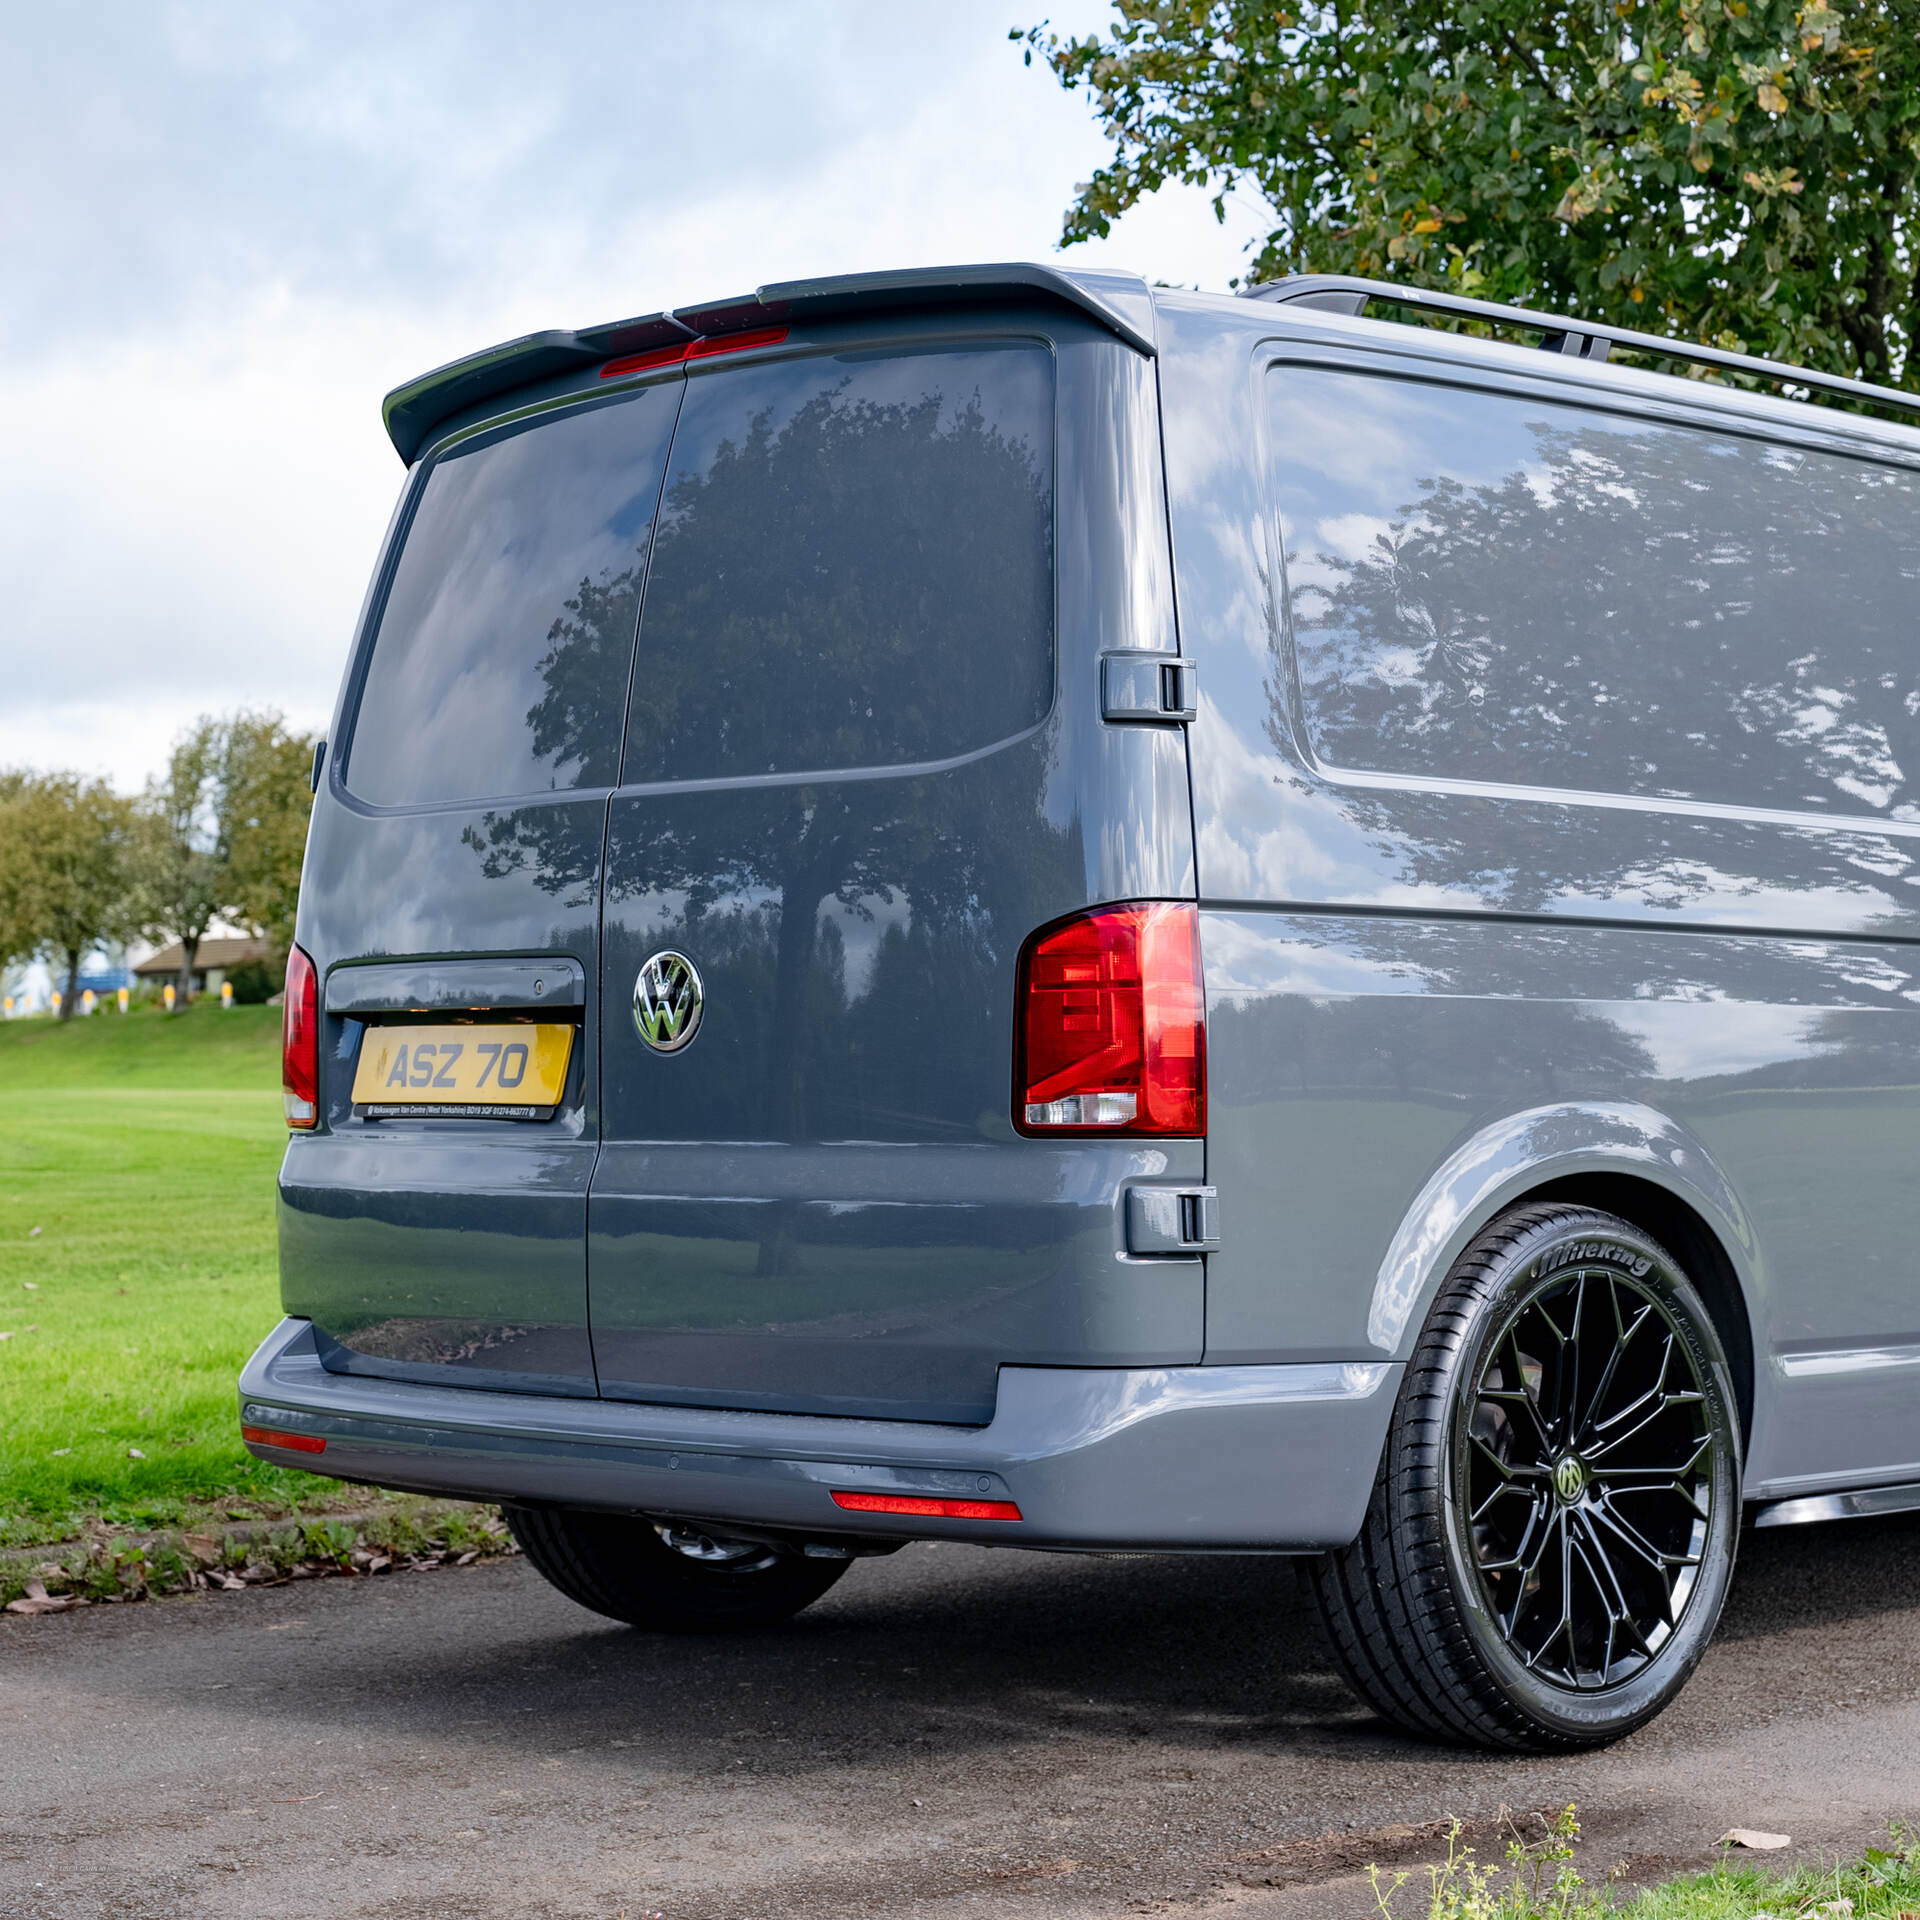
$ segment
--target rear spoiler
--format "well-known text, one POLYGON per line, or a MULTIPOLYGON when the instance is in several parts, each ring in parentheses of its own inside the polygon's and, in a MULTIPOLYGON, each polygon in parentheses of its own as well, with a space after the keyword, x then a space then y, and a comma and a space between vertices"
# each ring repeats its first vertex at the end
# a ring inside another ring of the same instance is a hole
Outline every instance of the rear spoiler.
POLYGON ((571 331, 549 330, 524 336, 431 371, 387 394, 382 409, 387 432, 403 462, 410 466, 440 424, 476 405, 536 381, 661 347, 763 327, 835 319, 860 314, 1043 299, 1063 303, 1088 315, 1142 354, 1155 354, 1151 296, 1143 278, 1117 271, 1075 273, 1037 264, 1000 264, 905 270, 769 284, 746 296, 571 331))

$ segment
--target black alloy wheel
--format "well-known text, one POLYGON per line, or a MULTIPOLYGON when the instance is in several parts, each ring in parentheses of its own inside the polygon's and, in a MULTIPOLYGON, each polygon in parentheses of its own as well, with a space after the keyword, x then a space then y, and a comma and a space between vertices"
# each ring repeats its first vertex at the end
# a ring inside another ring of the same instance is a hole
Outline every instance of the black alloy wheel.
POLYGON ((1562 1266, 1521 1299, 1493 1338, 1478 1373, 1471 1420, 1456 1422, 1452 1488, 1483 1603, 1507 1647, 1541 1678, 1577 1691, 1613 1688, 1649 1664, 1675 1632, 1696 1592, 1711 1530, 1717 1442, 1700 1363, 1658 1290, 1612 1265, 1562 1266))
POLYGON ((1669 1254, 1629 1222, 1593 1210, 1531 1204, 1496 1219, 1461 1257, 1440 1290, 1403 1382, 1362 1537, 1314 1565, 1308 1581, 1337 1659, 1357 1691, 1391 1720, 1432 1737, 1520 1750, 1561 1751, 1615 1739, 1657 1713, 1685 1683, 1708 1643, 1730 1580, 1739 1522, 1739 1429, 1728 1370, 1705 1302, 1669 1254))

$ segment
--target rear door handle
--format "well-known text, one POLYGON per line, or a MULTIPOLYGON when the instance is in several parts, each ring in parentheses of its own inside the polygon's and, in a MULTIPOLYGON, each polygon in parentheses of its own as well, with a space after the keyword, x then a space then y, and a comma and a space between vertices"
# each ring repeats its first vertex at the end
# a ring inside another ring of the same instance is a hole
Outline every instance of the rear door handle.
POLYGON ((1129 1254, 1197 1254, 1218 1250, 1220 1243, 1218 1190, 1210 1186, 1185 1187, 1132 1186, 1126 1190, 1126 1241, 1129 1254))
POLYGON ((1156 651, 1112 651, 1101 655, 1103 719, 1118 722, 1191 722, 1197 715, 1197 664, 1192 660, 1156 651))

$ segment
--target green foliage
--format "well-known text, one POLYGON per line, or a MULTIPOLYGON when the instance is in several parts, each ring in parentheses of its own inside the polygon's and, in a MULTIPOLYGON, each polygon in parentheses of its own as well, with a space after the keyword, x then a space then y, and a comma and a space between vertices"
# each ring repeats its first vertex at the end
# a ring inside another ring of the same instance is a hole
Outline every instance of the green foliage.
POLYGON ((1917 384, 1916 182, 1920 175, 1920 5, 1908 0, 1337 0, 1118 0, 1111 34, 1066 40, 1039 27, 1016 31, 1070 89, 1086 89, 1115 152, 1066 214, 1064 242, 1102 236, 1125 209, 1170 180, 1211 188, 1221 217, 1228 190, 1248 186, 1268 201, 1275 225, 1251 265, 1250 280, 1308 271, 1358 273, 1640 327, 1887 382, 1917 384))
POLYGON ((131 807, 105 784, 73 773, 8 773, 0 776, 0 963, 43 955, 64 975, 63 1019, 73 1018, 76 980, 83 959, 99 942, 130 932, 135 916, 131 901, 133 818, 131 807))
POLYGON ((227 719, 222 777, 223 827, 237 919, 261 933, 282 956, 292 944, 296 905, 312 798, 310 776, 316 737, 288 730, 278 712, 239 712, 227 719))
POLYGON ((138 808, 134 896, 143 931, 169 935, 181 941, 180 998, 187 999, 196 951, 211 922, 232 911, 229 864, 219 815, 224 735, 222 724, 204 715, 174 742, 165 772, 151 781, 138 808))
MULTIPOLYGON (((1571 1802, 1553 1816, 1540 1816, 1542 1832, 1536 1840, 1516 1831, 1507 1844, 1505 1869, 1479 1864, 1474 1849, 1461 1843, 1462 1824, 1453 1821, 1445 1863, 1427 1868, 1426 1920, 1570 1920, 1599 1913, 1607 1904, 1573 1867, 1574 1845, 1581 1831, 1571 1802)), ((1381 1920, 1400 1920, 1391 1903, 1416 1876, 1403 1871, 1389 1876, 1370 1866, 1369 1877, 1381 1920)))
POLYGON ((1411 1920, 1424 1905, 1424 1920, 1899 1920, 1920 1906, 1920 1840, 1896 1827, 1887 1849, 1870 1849, 1851 1866, 1823 1869, 1804 1866, 1784 1875, 1734 1863, 1729 1852, 1712 1872, 1681 1876, 1622 1899, 1610 1885, 1593 1886, 1572 1865, 1580 1830, 1573 1803, 1553 1814, 1537 1816, 1541 1831, 1535 1838, 1515 1829, 1506 1847, 1504 1867, 1479 1864, 1474 1849, 1461 1843, 1462 1823, 1453 1822, 1446 1860, 1423 1873, 1368 1871, 1380 1920, 1411 1920), (1400 1897, 1423 1877, 1426 1885, 1409 1900, 1400 1897))
POLYGON ((242 1006, 262 1005, 281 989, 284 979, 284 967, 276 968, 261 958, 246 958, 227 971, 226 979, 232 990, 234 1002, 242 1006))
POLYGON ((242 711, 221 717, 202 716, 175 742, 165 774, 151 782, 141 803, 136 895, 141 923, 148 933, 168 935, 183 942, 183 976, 188 970, 199 942, 214 919, 231 919, 263 933, 282 952, 290 945, 309 812, 313 737, 288 731, 279 713, 242 711))
POLYGON ((76 1606, 164 1597, 174 1593, 268 1585, 321 1576, 369 1577, 400 1569, 424 1569, 513 1553, 516 1549, 496 1510, 403 1495, 347 1489, 357 1511, 278 1524, 248 1522, 135 1537, 122 1533, 98 1534, 52 1555, 22 1554, 0 1561, 0 1606, 27 1613, 66 1611, 76 1606))

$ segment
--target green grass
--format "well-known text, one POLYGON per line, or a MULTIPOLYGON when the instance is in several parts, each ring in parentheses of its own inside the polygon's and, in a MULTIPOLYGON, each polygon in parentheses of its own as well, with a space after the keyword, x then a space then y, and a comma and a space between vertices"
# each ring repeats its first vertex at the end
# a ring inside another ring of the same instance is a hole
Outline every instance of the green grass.
POLYGON ((70 1538, 90 1520, 150 1527, 228 1513, 265 1516, 335 1503, 338 1485, 253 1462, 238 1442, 235 1378, 244 1359, 279 1316, 273 1221, 274 1177, 285 1139, 278 1092, 278 1010, 201 1005, 184 1016, 102 1014, 58 1028, 48 1020, 0 1024, 0 1335, 0 1428, 0 1547, 70 1538))
POLYGON ((1728 1850, 1713 1871, 1684 1875, 1627 1893, 1608 1882, 1594 1884, 1575 1867, 1576 1809, 1571 1803, 1554 1816, 1536 1816, 1531 1831, 1509 1824, 1504 1866, 1482 1865, 1455 1822, 1445 1863, 1410 1873, 1368 1869, 1380 1920, 1911 1920, 1920 1910, 1920 1839, 1897 1827, 1885 1848, 1871 1849, 1858 1861, 1823 1868, 1803 1865, 1782 1874, 1748 1862, 1753 1857, 1728 1850))
POLYGON ((0 1101, 18 1092, 87 1087, 250 1090, 269 1091, 279 1087, 280 1009, 262 1005, 220 1009, 216 999, 201 999, 183 1013, 167 1015, 155 1007, 142 1007, 123 1016, 111 1010, 61 1023, 46 1017, 0 1022, 0 1101))

